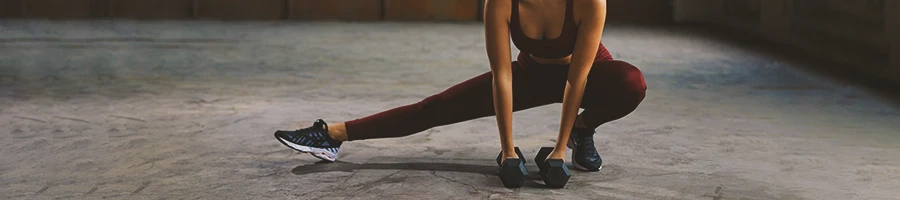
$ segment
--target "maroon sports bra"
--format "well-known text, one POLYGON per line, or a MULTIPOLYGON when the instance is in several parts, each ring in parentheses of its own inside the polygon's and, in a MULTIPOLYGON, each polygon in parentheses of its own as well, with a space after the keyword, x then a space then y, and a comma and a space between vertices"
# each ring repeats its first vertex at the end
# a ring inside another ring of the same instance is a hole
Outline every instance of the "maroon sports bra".
MULTIPOLYGON (((564 25, 561 33, 557 38, 544 40, 531 38, 527 37, 522 31, 519 17, 518 0, 512 0, 512 12, 509 26, 511 38, 514 44, 521 52, 530 54, 539 58, 554 59, 566 57, 573 53, 576 42, 578 27, 575 23, 573 12, 573 0, 566 0, 566 7, 564 25)), ((600 44, 597 54, 594 60, 612 60, 611 56, 604 46, 600 44)))

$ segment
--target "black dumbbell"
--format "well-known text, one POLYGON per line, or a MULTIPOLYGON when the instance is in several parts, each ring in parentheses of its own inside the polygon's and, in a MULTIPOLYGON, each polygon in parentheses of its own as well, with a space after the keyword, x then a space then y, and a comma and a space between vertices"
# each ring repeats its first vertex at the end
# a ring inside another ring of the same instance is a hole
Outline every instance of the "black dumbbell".
MULTIPOLYGON (((515 153, 516 153, 523 164, 527 163, 527 160, 526 162, 525 158, 518 147, 515 147, 515 153)), ((496 159, 498 166, 501 165, 501 159, 502 153, 503 152, 499 153, 496 159)))
POLYGON ((527 170, 525 167, 525 159, 517 147, 515 147, 516 154, 520 157, 519 158, 513 159, 508 159, 501 161, 502 152, 498 157, 497 161, 499 166, 498 173, 502 183, 505 187, 510 188, 517 188, 521 187, 524 183, 528 174, 527 170))
POLYGON ((540 170, 540 175, 545 183, 546 186, 554 188, 563 188, 571 176, 571 174, 568 169, 565 163, 562 159, 547 159, 547 158, 554 148, 552 147, 542 147, 539 151, 534 159, 540 170))

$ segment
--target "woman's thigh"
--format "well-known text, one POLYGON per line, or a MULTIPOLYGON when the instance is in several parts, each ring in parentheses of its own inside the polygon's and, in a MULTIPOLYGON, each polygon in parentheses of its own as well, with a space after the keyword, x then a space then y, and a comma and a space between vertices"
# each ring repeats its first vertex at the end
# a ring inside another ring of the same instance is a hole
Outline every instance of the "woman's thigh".
MULTIPOLYGON (((624 61, 610 60, 594 61, 588 76, 581 107, 585 109, 610 107, 616 104, 631 104, 635 98, 643 98, 643 92, 647 89, 642 74, 638 68, 624 61)), ((543 65, 525 66, 527 84, 529 87, 529 96, 536 102, 540 104, 561 103, 565 90, 569 68, 565 66, 543 65)))

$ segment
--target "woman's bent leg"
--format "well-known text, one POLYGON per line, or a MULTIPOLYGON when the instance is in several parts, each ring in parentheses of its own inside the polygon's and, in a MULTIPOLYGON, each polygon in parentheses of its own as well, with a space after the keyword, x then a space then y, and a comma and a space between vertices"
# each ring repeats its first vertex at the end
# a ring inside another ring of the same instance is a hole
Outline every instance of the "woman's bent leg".
POLYGON ((626 62, 620 61, 596 61, 590 73, 584 97, 583 96, 582 106, 585 110, 581 113, 582 120, 587 128, 594 129, 605 123, 622 118, 635 110, 645 97, 647 87, 641 72, 638 68, 626 62))

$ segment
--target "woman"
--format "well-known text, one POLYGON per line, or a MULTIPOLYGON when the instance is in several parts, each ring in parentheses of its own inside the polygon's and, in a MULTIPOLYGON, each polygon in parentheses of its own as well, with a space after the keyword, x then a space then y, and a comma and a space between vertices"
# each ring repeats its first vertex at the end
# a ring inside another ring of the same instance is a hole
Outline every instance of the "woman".
MULTIPOLYGON (((341 143, 345 141, 406 136, 439 126, 495 115, 501 140, 501 163, 508 159, 520 160, 514 149, 512 137, 511 122, 513 112, 553 103, 562 103, 561 121, 555 146, 546 159, 563 161, 567 146, 573 149, 572 163, 578 170, 597 171, 602 167, 602 161, 593 144, 594 129, 605 123, 621 118, 635 110, 645 96, 646 86, 640 71, 629 63, 614 60, 601 42, 606 16, 606 0, 485 0, 484 18, 486 45, 491 71, 465 81, 416 103, 392 109, 366 117, 329 126, 320 118, 311 127, 294 131, 278 131, 274 134, 280 142, 298 151, 307 152, 323 160, 334 161, 341 143), (509 38, 521 52, 516 61, 511 61, 509 38), (581 114, 577 113, 579 108, 585 109, 581 114)), ((539 164, 546 161, 534 161, 539 164)))

